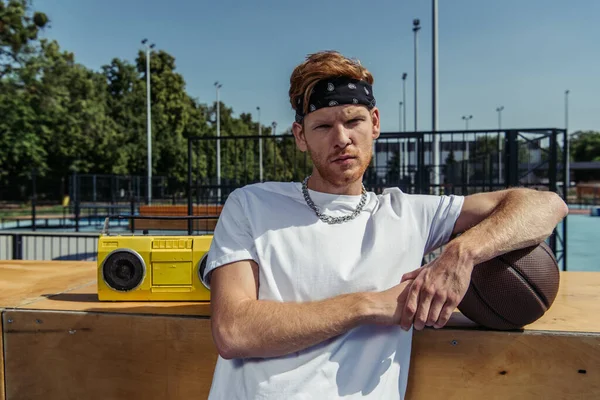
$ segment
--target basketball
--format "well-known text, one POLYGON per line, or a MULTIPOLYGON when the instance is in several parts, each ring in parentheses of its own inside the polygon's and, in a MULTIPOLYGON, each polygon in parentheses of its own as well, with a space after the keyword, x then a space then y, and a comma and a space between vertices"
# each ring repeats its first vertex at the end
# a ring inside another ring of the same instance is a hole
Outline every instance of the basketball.
POLYGON ((487 328, 499 330, 511 330, 518 329, 537 320, 548 310, 555 300, 558 291, 560 278, 558 264, 552 251, 546 243, 542 242, 538 245, 509 252, 483 263, 476 265, 473 270, 469 287, 458 308, 470 320, 487 328))

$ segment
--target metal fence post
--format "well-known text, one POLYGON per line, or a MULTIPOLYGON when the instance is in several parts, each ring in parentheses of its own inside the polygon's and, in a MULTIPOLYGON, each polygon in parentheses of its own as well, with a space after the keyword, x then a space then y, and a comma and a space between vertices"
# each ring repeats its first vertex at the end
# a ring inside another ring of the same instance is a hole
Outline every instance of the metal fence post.
POLYGON ((22 236, 19 234, 13 234, 12 237, 12 259, 15 260, 22 260, 22 236))
POLYGON ((424 134, 419 134, 417 138, 418 147, 418 151, 417 156, 418 156, 417 165, 417 170, 416 174, 419 180, 416 182, 417 190, 419 194, 425 194, 425 190, 424 185, 425 187, 424 177, 426 172, 425 169, 425 154, 424 154, 426 150, 425 145, 424 134))
MULTIPOLYGON (((549 161, 548 170, 549 188, 549 192, 550 191, 557 193, 557 167, 556 169, 557 161, 557 132, 553 130, 550 136, 549 161)), ((552 250, 556 255, 557 251, 557 231, 558 230, 554 229, 552 234, 549 239, 550 243, 549 243, 552 250)), ((563 261, 563 271, 565 266, 564 263, 564 258, 563 261)))
POLYGON ((31 177, 32 181, 32 187, 31 208, 32 206, 31 215, 31 222, 32 230, 35 231, 36 229, 36 202, 37 198, 36 177, 36 170, 34 169, 33 168, 31 177))
POLYGON ((518 131, 510 130, 506 132, 506 139, 505 166, 505 170, 507 187, 514 187, 518 186, 519 180, 519 156, 517 137, 518 133, 516 132, 518 131))
POLYGON ((131 198, 130 204, 130 208, 131 220, 130 218, 131 232, 134 233, 135 231, 135 221, 134 217, 135 209, 135 201, 133 195, 131 198))
MULTIPOLYGON (((188 216, 193 216, 192 189, 192 138, 188 138, 188 175, 187 179, 188 193, 188 216)), ((188 230, 188 235, 192 235, 193 228, 192 225, 193 221, 190 217, 187 222, 188 230)))
POLYGON ((79 232, 80 206, 79 208, 80 197, 79 182, 78 176, 76 171, 73 175, 73 184, 74 188, 73 192, 74 196, 74 204, 75 224, 75 228, 76 232, 79 232))

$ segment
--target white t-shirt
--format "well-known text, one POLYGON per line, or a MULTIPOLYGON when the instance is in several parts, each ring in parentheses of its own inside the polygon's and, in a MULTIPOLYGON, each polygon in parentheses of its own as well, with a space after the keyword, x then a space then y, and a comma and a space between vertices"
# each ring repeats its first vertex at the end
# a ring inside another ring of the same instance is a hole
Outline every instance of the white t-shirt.
MULTIPOLYGON (((459 196, 408 195, 395 188, 386 190, 380 196, 370 192, 362 212, 353 220, 340 224, 332 225, 322 222, 305 202, 300 183, 270 182, 250 185, 232 192, 228 198, 216 226, 203 281, 211 271, 225 264, 250 258, 259 265, 259 289, 258 298, 283 302, 299 302, 320 300, 351 292, 385 290, 399 283, 403 274, 421 267, 422 256, 448 241, 465 198, 459 196)), ((286 356, 271 358, 217 359, 209 400, 261 399, 403 399, 406 390, 412 337, 412 330, 404 331, 398 326, 363 325, 310 348, 286 356)), ((310 190, 309 194, 317 207, 329 216, 349 215, 359 203, 360 196, 334 195, 310 190)))

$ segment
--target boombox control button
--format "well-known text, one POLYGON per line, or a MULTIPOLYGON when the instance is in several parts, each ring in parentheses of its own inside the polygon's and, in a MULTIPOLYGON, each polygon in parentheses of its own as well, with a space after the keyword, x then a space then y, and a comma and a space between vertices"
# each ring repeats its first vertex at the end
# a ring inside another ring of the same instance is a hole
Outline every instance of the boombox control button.
POLYGON ((152 241, 152 249, 192 249, 192 239, 157 239, 152 241))

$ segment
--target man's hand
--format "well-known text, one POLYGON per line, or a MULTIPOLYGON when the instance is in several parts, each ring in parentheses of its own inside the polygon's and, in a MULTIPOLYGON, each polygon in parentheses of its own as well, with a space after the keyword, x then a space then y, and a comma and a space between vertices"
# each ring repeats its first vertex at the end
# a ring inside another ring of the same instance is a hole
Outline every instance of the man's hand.
POLYGON ((413 323, 416 330, 420 330, 427 326, 438 328, 445 326, 453 312, 464 296, 469 286, 473 263, 468 257, 459 257, 456 252, 448 251, 443 253, 432 262, 414 271, 403 275, 401 282, 408 280, 413 280, 402 313, 400 324, 403 329, 408 330, 413 323))
POLYGON ((538 244, 552 234, 553 229, 568 213, 568 207, 556 193, 529 189, 516 188, 495 192, 474 194, 466 197, 459 217, 454 227, 453 234, 461 233, 459 237, 449 242, 440 256, 431 263, 403 276, 402 281, 413 280, 401 318, 402 329, 409 329, 412 324, 418 331, 428 325, 438 329, 445 325, 467 291, 474 266, 511 251, 538 244))
POLYGON ((372 322, 376 324, 389 325, 399 325, 401 321, 401 317, 404 310, 410 287, 411 281, 406 280, 384 291, 371 293, 369 298, 369 313, 372 317, 372 322))

